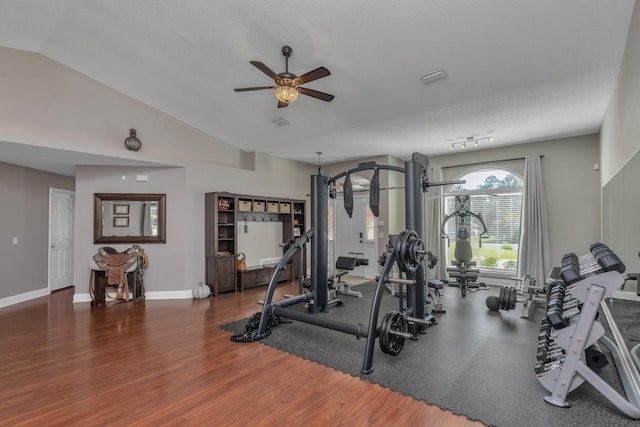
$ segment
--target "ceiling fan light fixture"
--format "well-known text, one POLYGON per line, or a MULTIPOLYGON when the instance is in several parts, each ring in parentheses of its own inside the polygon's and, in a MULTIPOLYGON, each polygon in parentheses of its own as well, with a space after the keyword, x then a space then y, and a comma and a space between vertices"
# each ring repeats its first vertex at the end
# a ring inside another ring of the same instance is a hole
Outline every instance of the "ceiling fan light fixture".
POLYGON ((283 84, 276 87, 274 90, 275 97, 281 102, 286 103, 291 103, 296 101, 299 95, 299 91, 292 83, 290 79, 283 79, 283 84))

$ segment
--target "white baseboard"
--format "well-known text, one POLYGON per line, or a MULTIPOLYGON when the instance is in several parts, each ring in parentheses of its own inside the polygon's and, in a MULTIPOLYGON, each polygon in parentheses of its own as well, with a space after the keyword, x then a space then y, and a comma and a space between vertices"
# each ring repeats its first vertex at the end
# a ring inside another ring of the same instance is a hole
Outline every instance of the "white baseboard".
POLYGON ((84 293, 78 294, 80 293, 75 293, 73 297, 73 303, 87 302, 91 302, 92 301, 91 297, 89 293, 84 293))
POLYGON ((192 299, 193 295, 192 290, 180 290, 178 291, 145 291, 145 299, 154 300, 159 300, 182 299, 192 299))
MULTIPOLYGON (((193 298, 192 290, 181 290, 177 291, 145 291, 145 300, 162 300, 185 299, 189 299, 193 298)), ((73 303, 91 302, 91 297, 89 293, 74 293, 73 303)))
POLYGON ((19 303, 25 302, 33 299, 48 295, 52 292, 47 288, 44 288, 32 291, 21 294, 15 295, 0 299, 0 308, 6 307, 12 305, 19 303))

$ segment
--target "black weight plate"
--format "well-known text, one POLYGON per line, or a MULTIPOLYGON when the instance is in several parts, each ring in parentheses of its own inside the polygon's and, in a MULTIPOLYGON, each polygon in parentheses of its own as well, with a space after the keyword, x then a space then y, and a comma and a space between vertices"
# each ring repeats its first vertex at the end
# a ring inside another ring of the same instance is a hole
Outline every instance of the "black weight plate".
POLYGON ((405 252, 404 257, 406 267, 408 272, 412 272, 417 269, 418 261, 416 244, 419 242, 417 234, 415 231, 409 230, 406 234, 405 252))
POLYGON ((395 327, 394 325, 397 321, 397 317, 400 313, 393 311, 389 311, 384 317, 380 327, 379 338, 379 344, 381 349, 385 354, 389 354, 394 355, 394 348, 398 345, 394 343, 395 336, 391 332, 395 327))
POLYGON ((501 287, 499 297, 500 305, 500 309, 503 310, 505 309, 505 300, 506 302, 505 293, 506 289, 505 287, 501 287))
POLYGON ((378 335, 379 341, 379 345, 382 351, 386 354, 389 345, 388 340, 390 322, 390 318, 394 311, 390 311, 385 314, 381 323, 380 328, 378 335))
POLYGON ((406 255, 407 247, 406 249, 407 237, 407 230, 403 230, 400 234, 397 239, 396 246, 395 244, 396 258, 397 264, 400 271, 405 272, 407 271, 406 266, 406 255))
MULTIPOLYGON (((389 350, 388 354, 395 356, 399 354, 403 348, 405 341, 405 337, 389 333, 389 350)), ((406 332, 406 324, 402 315, 398 312, 394 312, 393 316, 391 318, 391 322, 390 331, 397 331, 406 332)))
POLYGON ((517 292, 516 288, 511 288, 513 289, 512 292, 512 309, 515 309, 517 301, 517 292))

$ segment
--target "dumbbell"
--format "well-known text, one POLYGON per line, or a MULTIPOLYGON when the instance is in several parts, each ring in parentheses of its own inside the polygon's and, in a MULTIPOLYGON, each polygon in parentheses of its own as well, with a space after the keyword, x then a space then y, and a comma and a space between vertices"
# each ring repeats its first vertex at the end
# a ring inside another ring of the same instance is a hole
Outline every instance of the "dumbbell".
POLYGON ((547 309, 546 316, 549 321, 555 329, 561 329, 569 325, 569 321, 563 316, 563 312, 561 307, 556 307, 548 310, 547 309))
POLYGON ((561 367, 564 360, 564 358, 560 358, 560 359, 550 362, 546 363, 539 361, 535 364, 535 370, 536 374, 541 374, 545 372, 547 372, 551 370, 560 368, 561 367))
POLYGON ((624 264, 613 251, 612 251, 605 245, 601 243, 596 243, 591 245, 590 249, 597 261, 604 271, 617 271, 623 274, 626 269, 624 264))
POLYGON ((547 350, 552 350, 558 348, 558 344, 550 337, 545 337, 540 339, 539 338, 538 347, 537 345, 538 350, 544 349, 547 350))
POLYGON ((548 300, 548 306, 549 304, 558 303, 564 303, 565 299, 566 291, 562 290, 557 290, 559 291, 553 292, 551 293, 548 300))
POLYGON ((551 337, 551 331, 552 327, 549 323, 548 327, 545 327, 541 328, 539 333, 538 338, 539 340, 544 339, 549 339, 550 335, 551 337))
POLYGON ((552 362, 559 359, 565 354, 564 350, 560 348, 549 350, 543 349, 538 351, 536 355, 536 359, 545 363, 552 362))
POLYGON ((582 274, 581 276, 579 267, 571 266, 566 266, 561 268, 560 276, 564 282, 568 285, 575 283, 583 279, 582 274))
POLYGON ((547 304, 547 309, 555 307, 562 307, 565 302, 564 296, 562 295, 553 295, 547 304))
POLYGON ((588 273, 600 271, 601 267, 596 258, 593 254, 585 254, 579 258, 580 266, 580 270, 584 272, 590 272, 588 273))
POLYGON ((548 305, 547 303, 547 308, 550 308, 556 306, 562 307, 564 310, 569 309, 575 306, 580 302, 570 294, 564 295, 557 295, 549 300, 548 305))
POLYGON ((555 340, 549 335, 544 335, 541 333, 543 335, 539 335, 538 342, 538 347, 546 346, 547 347, 554 344, 555 340))
POLYGON ((605 255, 612 252, 609 247, 602 243, 598 242, 591 245, 590 245, 589 249, 594 258, 605 255))
POLYGON ((562 308, 566 311, 571 309, 580 305, 580 300, 574 297, 574 298, 569 299, 564 301, 562 308))
POLYGON ((552 295, 556 295, 559 292, 566 292, 566 286, 564 283, 561 285, 555 285, 549 289, 547 291, 546 295, 547 303, 552 300, 552 295))
POLYGON ((579 267, 579 260, 578 256, 574 253, 571 252, 564 255, 561 262, 561 267, 579 267))
POLYGON ((561 305, 555 304, 548 307, 547 312, 547 317, 553 326, 557 329, 562 328, 567 326, 569 322, 568 319, 580 313, 580 309, 578 305, 565 310, 561 305))

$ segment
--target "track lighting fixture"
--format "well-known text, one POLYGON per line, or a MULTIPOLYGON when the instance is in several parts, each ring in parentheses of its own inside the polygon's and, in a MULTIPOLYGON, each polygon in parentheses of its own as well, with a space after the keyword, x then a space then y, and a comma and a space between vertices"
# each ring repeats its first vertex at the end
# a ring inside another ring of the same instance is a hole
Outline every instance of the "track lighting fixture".
POLYGON ((480 138, 470 137, 466 137, 468 138, 464 141, 459 142, 451 143, 449 147, 450 150, 454 150, 457 146, 461 149, 465 149, 467 146, 467 144, 472 144, 474 148, 479 146, 479 142, 487 140, 490 144, 494 141, 493 137, 484 137, 480 138))

